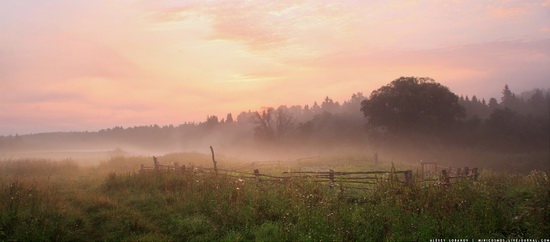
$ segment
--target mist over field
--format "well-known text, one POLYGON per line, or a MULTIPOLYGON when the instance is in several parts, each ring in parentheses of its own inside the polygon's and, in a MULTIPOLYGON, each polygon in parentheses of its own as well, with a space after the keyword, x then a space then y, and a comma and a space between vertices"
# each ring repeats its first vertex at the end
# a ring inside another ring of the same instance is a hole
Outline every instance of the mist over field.
POLYGON ((341 104, 327 97, 321 102, 303 106, 264 107, 257 111, 244 111, 234 116, 229 112, 225 117, 209 116, 202 122, 163 126, 116 127, 98 131, 43 133, 0 137, 0 240, 52 240, 251 241, 371 241, 477 240, 481 238, 545 240, 550 233, 549 122, 550 93, 539 88, 516 95, 505 85, 500 99, 479 100, 476 96, 458 96, 431 78, 401 77, 375 90, 367 96, 357 92, 341 104))
POLYGON ((220 154, 241 159, 260 161, 269 160, 294 161, 301 158, 317 156, 354 158, 359 157, 371 159, 375 154, 387 162, 416 163, 423 161, 435 161, 448 166, 474 166, 489 169, 513 172, 528 172, 535 169, 549 169, 549 140, 548 109, 550 98, 548 90, 534 89, 515 94, 506 85, 502 91, 502 96, 488 100, 466 95, 458 96, 446 87, 428 78, 402 77, 366 95, 359 92, 340 103, 327 96, 322 102, 305 105, 263 107, 256 111, 243 111, 236 114, 228 113, 224 117, 208 116, 204 121, 165 126, 153 125, 129 127, 115 127, 96 131, 41 133, 0 137, 1 158, 36 158, 69 159, 93 161, 104 160, 115 154, 150 156, 181 152, 195 152, 208 154, 210 145, 220 154))
POLYGON ((71 0, 24 1, 0 1, 0 241, 477 241, 550 241, 550 0, 440 1, 421 0, 360 1, 340 0, 215 1, 71 0))

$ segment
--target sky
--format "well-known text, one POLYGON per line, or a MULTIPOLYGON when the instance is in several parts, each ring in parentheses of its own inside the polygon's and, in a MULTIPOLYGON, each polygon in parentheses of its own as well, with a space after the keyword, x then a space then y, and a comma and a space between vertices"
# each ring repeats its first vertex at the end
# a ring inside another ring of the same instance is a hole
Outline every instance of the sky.
POLYGON ((231 113, 282 105, 312 105, 314 101, 320 102, 327 96, 341 103, 358 91, 366 95, 402 76, 431 77, 457 94, 500 99, 501 91, 506 83, 515 92, 550 87, 550 0, 465 1, 413 0, 408 1, 382 0, 357 1, 293 0, 262 1, 86 0, 18 0, 0 2, 0 135, 63 131, 91 131, 118 126, 126 127, 155 124, 163 125, 205 121, 208 115, 217 115, 220 119, 231 113))

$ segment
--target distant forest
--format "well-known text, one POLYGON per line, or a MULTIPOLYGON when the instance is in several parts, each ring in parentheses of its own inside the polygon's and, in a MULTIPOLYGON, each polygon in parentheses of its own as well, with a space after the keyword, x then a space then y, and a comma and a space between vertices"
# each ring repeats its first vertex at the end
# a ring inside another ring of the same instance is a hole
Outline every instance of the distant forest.
POLYGON ((503 87, 501 97, 487 100, 472 96, 457 96, 445 87, 429 78, 402 77, 366 96, 360 92, 352 94, 350 99, 340 103, 327 96, 322 102, 303 106, 298 105, 273 107, 265 107, 257 111, 243 111, 236 115, 229 113, 224 117, 207 116, 204 122, 164 126, 152 125, 123 128, 116 127, 93 132, 63 132, 8 136, 0 136, 0 150, 12 151, 18 150, 79 149, 109 149, 130 147, 134 149, 182 150, 203 149, 211 145, 219 147, 248 147, 252 148, 306 146, 320 148, 336 145, 341 146, 352 145, 356 147, 367 146, 371 147, 408 145, 417 149, 450 146, 467 150, 479 150, 506 153, 548 152, 550 136, 550 90, 535 89, 516 94, 507 85, 503 87))

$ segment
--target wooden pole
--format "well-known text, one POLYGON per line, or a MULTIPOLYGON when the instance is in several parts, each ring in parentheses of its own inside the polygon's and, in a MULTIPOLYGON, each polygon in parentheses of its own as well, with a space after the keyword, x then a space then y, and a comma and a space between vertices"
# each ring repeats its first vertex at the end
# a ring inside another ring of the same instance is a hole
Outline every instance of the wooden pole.
POLYGON ((153 156, 154 164, 154 169, 157 170, 159 169, 159 165, 157 157, 153 156))
POLYGON ((254 169, 254 175, 257 181, 258 179, 259 181, 260 172, 259 174, 259 169, 254 169))
POLYGON ((442 171, 442 178, 445 185, 448 186, 450 185, 450 179, 448 174, 446 170, 444 168, 442 171))
POLYGON ((413 176, 412 170, 408 170, 404 173, 405 177, 405 182, 408 184, 412 184, 413 176))
POLYGON ((214 165, 215 174, 218 175, 217 164, 216 160, 215 159, 214 151, 212 146, 210 146, 210 148, 212 156, 213 165, 214 165))
POLYGON ((332 169, 330 169, 329 175, 330 183, 330 184, 331 189, 334 185, 334 170, 332 169))

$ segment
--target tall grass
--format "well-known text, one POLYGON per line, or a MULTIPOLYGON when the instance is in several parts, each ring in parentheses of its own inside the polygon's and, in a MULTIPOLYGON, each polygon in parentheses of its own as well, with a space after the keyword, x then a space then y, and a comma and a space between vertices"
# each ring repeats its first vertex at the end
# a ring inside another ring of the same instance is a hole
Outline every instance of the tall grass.
MULTIPOLYGON (((433 238, 546 238, 550 232, 550 181, 547 173, 535 171, 527 175, 518 175, 484 172, 479 181, 461 180, 447 186, 437 183, 425 183, 403 184, 384 180, 366 190, 339 189, 305 178, 281 182, 263 181, 188 171, 164 173, 141 173, 132 171, 143 162, 150 162, 150 158, 123 158, 119 157, 103 164, 92 173, 63 163, 51 163, 49 167, 57 168, 43 173, 19 164, 22 174, 32 174, 33 179, 2 173, 0 196, 0 240, 95 240, 230 241, 269 240, 292 241, 377 241, 391 240, 401 241, 426 240, 433 238), (62 183, 44 183, 48 178, 44 174, 72 174, 77 177, 86 174, 100 178, 62 183)), ((16 162, 11 161, 0 165, 13 170, 16 162)), ((44 166, 30 162, 28 165, 44 166)), ((175 155, 174 160, 182 158, 175 155)))
POLYGON ((201 174, 111 174, 102 186, 103 191, 131 207, 144 208, 138 212, 149 218, 161 214, 162 234, 177 234, 173 239, 182 238, 186 240, 220 238, 250 240, 265 238, 277 238, 283 240, 424 240, 431 238, 544 238, 548 233, 548 194, 548 174, 537 172, 525 177, 516 177, 508 175, 492 175, 477 182, 462 180, 449 187, 435 184, 427 185, 416 184, 407 186, 383 183, 366 192, 354 192, 330 188, 306 179, 282 184, 250 180, 241 185, 232 178, 201 174))

